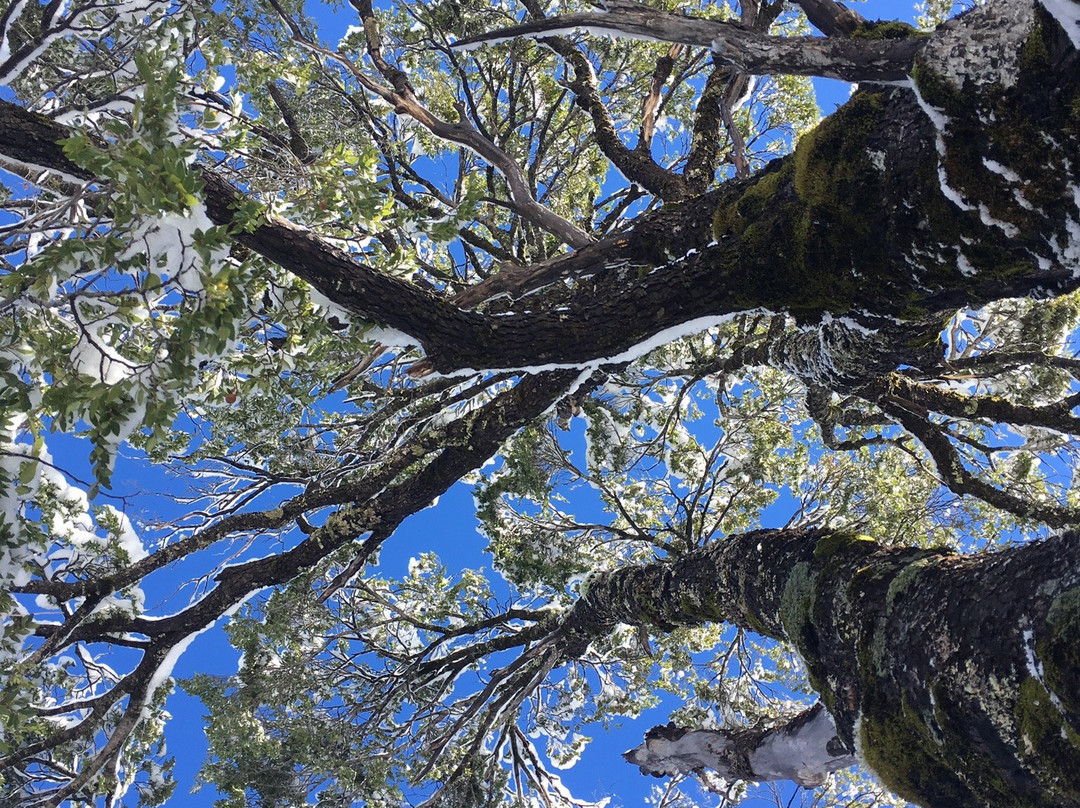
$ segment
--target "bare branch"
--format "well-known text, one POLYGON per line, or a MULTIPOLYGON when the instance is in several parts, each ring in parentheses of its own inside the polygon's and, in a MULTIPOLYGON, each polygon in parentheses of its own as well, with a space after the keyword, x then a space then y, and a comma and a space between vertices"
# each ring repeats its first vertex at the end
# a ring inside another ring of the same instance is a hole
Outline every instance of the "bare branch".
POLYGON ((805 13, 810 23, 827 36, 849 36, 854 32, 860 23, 865 22, 864 18, 856 11, 833 0, 795 0, 805 13))
POLYGON ((820 703, 772 728, 704 729, 687 730, 671 724, 654 727, 646 733, 644 743, 624 753, 623 758, 638 766, 643 774, 661 775, 686 774, 704 767, 714 770, 728 781, 742 780, 765 781, 792 780, 805 787, 812 788, 822 785, 829 773, 855 765, 859 761, 838 738, 833 718, 820 703))
MULTIPOLYGON (((279 14, 292 31, 294 40, 312 52, 341 65, 365 89, 393 105, 396 112, 410 116, 437 137, 464 146, 482 157, 499 170, 507 182, 513 209, 526 219, 573 247, 579 248, 595 242, 593 238, 575 225, 539 203, 532 194, 521 168, 513 158, 464 120, 453 123, 441 119, 418 101, 404 73, 386 62, 378 42, 378 29, 373 16, 364 19, 369 54, 394 86, 390 88, 373 80, 351 60, 336 51, 324 47, 310 40, 280 6, 272 0, 279 14)), ((371 5, 358 0, 358 8, 369 10, 371 5)))

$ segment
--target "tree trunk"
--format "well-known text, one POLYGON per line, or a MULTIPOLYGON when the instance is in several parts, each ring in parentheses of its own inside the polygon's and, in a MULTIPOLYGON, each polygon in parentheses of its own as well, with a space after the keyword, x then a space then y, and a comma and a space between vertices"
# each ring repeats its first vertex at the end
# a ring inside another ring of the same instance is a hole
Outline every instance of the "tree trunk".
MULTIPOLYGON (((566 630, 583 637, 618 622, 653 625, 660 630, 707 621, 726 621, 794 645, 805 661, 811 681, 834 720, 838 746, 825 731, 817 735, 819 751, 827 759, 837 758, 840 748, 859 755, 890 789, 910 801, 933 808, 1080 806, 1080 533, 1076 532, 990 554, 966 557, 942 550, 887 547, 865 537, 823 530, 756 531, 725 540, 673 562, 616 571, 594 580, 567 620, 566 630)), ((629 755, 652 771, 672 771, 692 736, 667 759, 654 737, 629 755)), ((813 770, 799 775, 812 780, 813 770)))
MULTIPOLYGON (((808 325, 841 317, 865 329, 876 329, 886 322, 933 322, 943 313, 1008 297, 1060 294, 1080 286, 1080 225, 1076 189, 1080 184, 1080 55, 1057 20, 1031 0, 997 0, 940 27, 918 53, 911 84, 865 89, 801 140, 796 152, 747 181, 727 183, 715 191, 642 217, 633 229, 533 267, 504 289, 519 299, 483 312, 466 311, 417 287, 381 274, 301 228, 274 218, 235 238, 306 280, 336 303, 364 318, 404 331, 426 350, 428 367, 437 371, 578 367, 633 358, 651 347, 743 311, 787 311, 808 325)), ((54 143, 67 133, 51 122, 0 101, 0 155, 82 177, 54 143)), ((217 223, 231 223, 238 194, 208 171, 206 175, 207 210, 217 223)))

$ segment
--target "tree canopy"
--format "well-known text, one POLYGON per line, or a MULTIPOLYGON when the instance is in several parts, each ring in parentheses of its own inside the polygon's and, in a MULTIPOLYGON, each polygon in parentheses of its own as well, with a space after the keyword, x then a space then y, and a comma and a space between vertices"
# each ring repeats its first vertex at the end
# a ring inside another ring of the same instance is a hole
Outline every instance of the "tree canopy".
POLYGON ((1080 806, 1080 414, 1080 6, 1072 0, 991 0, 948 21, 950 3, 924 3, 917 26, 870 19, 834 0, 578 2, 203 0, 0 0, 0 153, 3 249, 0 286, 0 805, 163 805, 175 788, 163 737, 173 666, 198 634, 222 623, 242 656, 235 676, 199 675, 180 684, 206 704, 210 755, 200 775, 226 806, 581 806, 606 804, 601 795, 575 795, 559 780, 594 736, 674 695, 681 705, 613 766, 659 776, 655 806, 726 805, 797 782, 807 799, 847 805, 1080 806), (458 484, 473 491, 476 517, 449 524, 395 577, 377 563, 406 521, 458 484), (178 515, 154 512, 113 486, 118 462, 167 471, 178 515), (851 100, 820 120, 812 77, 853 81, 851 100), (454 548, 480 527, 485 566, 454 567, 454 548))

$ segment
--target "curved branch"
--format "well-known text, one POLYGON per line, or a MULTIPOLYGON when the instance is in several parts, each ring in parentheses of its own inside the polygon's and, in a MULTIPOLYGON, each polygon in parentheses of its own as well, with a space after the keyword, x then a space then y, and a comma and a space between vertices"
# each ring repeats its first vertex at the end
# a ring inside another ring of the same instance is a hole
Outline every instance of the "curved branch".
POLYGON ((934 385, 917 382, 899 373, 893 373, 875 385, 879 396, 896 396, 924 408, 944 415, 971 420, 978 419, 1024 426, 1038 426, 1066 434, 1080 436, 1080 418, 1071 414, 1071 410, 1080 404, 1076 396, 1069 396, 1057 403, 1044 406, 1033 406, 1014 403, 1000 396, 966 395, 934 385))
POLYGON ((601 97, 591 63, 579 49, 563 37, 543 37, 543 42, 568 63, 574 71, 574 77, 567 85, 574 94, 576 103, 591 117, 597 146, 619 171, 628 179, 665 201, 678 201, 691 195, 684 180, 679 174, 666 169, 655 162, 648 150, 646 140, 639 141, 638 148, 632 150, 624 144, 601 97))
POLYGON ((858 28, 859 24, 865 22, 865 18, 857 12, 833 0, 794 0, 803 10, 811 24, 827 36, 849 36, 858 28))
POLYGON ((973 496, 995 507, 1023 518, 1040 520, 1053 527, 1065 527, 1080 524, 1080 509, 1030 500, 997 488, 981 479, 966 468, 959 453, 949 440, 948 436, 933 422, 898 403, 883 403, 883 409, 919 440, 929 453, 944 484, 956 494, 973 496))

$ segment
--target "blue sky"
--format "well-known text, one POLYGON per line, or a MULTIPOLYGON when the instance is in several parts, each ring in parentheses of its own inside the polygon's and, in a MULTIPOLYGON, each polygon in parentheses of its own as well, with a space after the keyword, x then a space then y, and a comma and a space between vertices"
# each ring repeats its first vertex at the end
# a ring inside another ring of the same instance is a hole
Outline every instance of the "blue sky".
MULTIPOLYGON (((381 553, 380 574, 405 575, 409 559, 425 550, 435 550, 452 569, 459 567, 491 567, 483 552, 484 540, 475 530, 471 487, 458 483, 434 507, 410 517, 381 553)), ((642 776, 619 756, 624 750, 639 743, 645 731, 654 724, 666 721, 668 711, 677 704, 670 697, 664 705, 635 720, 625 720, 621 729, 608 733, 598 727, 578 766, 562 775, 575 794, 586 799, 618 794, 612 805, 638 806, 656 781, 642 776)), ((173 718, 167 729, 169 753, 177 758, 175 773, 179 784, 170 806, 181 808, 209 805, 213 797, 209 788, 194 796, 189 793, 206 748, 201 722, 202 704, 178 690, 167 703, 173 718)), ((125 511, 137 522, 141 519, 167 520, 182 515, 184 506, 176 500, 177 481, 131 457, 122 457, 117 464, 112 493, 130 499, 125 511)), ((174 676, 180 680, 195 673, 232 674, 236 668, 237 652, 228 644, 220 625, 197 638, 175 668, 174 676)), ((90 479, 84 443, 56 435, 49 441, 58 465, 85 479, 90 479)), ((155 580, 147 589, 147 607, 153 611, 156 604, 190 595, 180 587, 187 581, 183 564, 155 580)), ((819 104, 826 115, 850 95, 849 84, 818 81, 819 104)), ((880 0, 859 7, 867 17, 914 17, 909 6, 880 0)), ((326 37, 331 40, 354 22, 350 8, 323 17, 326 37)), ((786 521, 787 515, 780 507, 771 514, 779 525, 786 521)), ((750 808, 770 803, 752 801, 742 803, 750 808)), ((578 420, 576 428, 579 442, 582 423, 578 420)))

